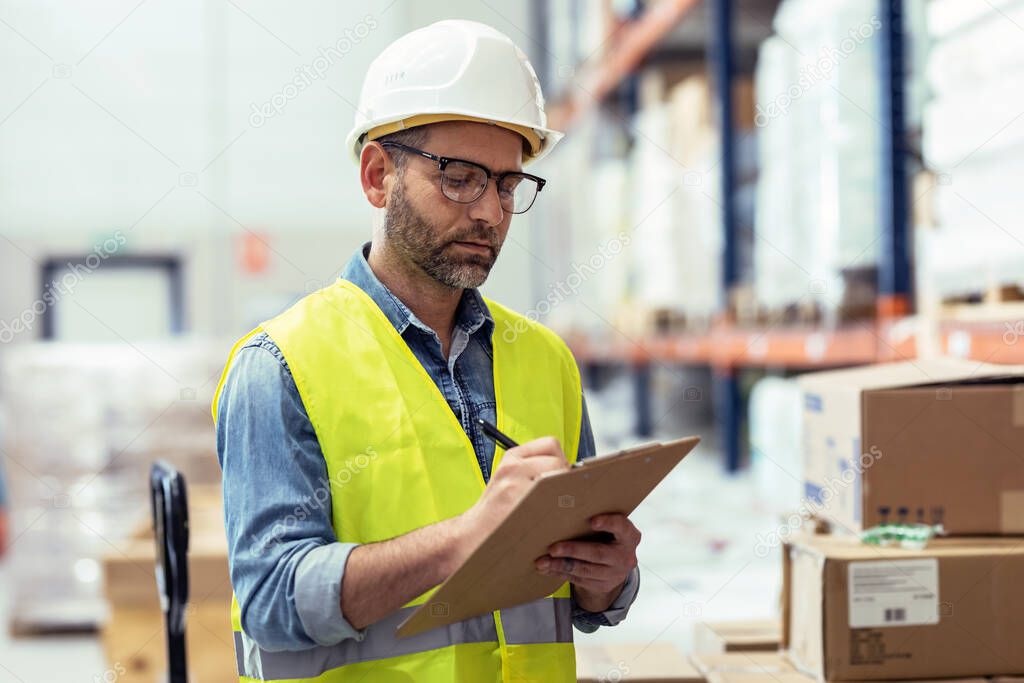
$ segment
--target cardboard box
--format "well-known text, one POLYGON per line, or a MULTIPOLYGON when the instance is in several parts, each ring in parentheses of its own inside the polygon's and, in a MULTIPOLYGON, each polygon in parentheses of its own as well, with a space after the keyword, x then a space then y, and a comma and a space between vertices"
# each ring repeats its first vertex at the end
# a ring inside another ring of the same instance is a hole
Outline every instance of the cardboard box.
MULTIPOLYGON (((148 520, 138 520, 131 539, 103 558, 104 592, 110 608, 109 617, 103 626, 101 638, 110 672, 117 674, 118 683, 151 683, 166 675, 166 648, 164 618, 160 607, 155 578, 155 546, 148 520)), ((231 588, 225 532, 221 519, 219 489, 196 486, 189 489, 190 542, 189 557, 189 603, 186 614, 186 643, 190 680, 199 683, 237 683, 238 679, 230 618, 231 588)))
MULTIPOLYGON (((729 670, 709 673, 706 679, 707 683, 814 683, 814 679, 795 670, 780 672, 763 672, 729 670)), ((953 683, 951 680, 943 683, 953 683)))
POLYGON ((708 654, 755 651, 760 652, 773 652, 779 649, 781 630, 780 620, 774 619, 764 619, 762 620, 743 620, 719 622, 700 622, 695 625, 693 652, 697 654, 708 654))
POLYGON ((777 674, 795 671, 793 666, 784 654, 778 651, 772 652, 736 652, 728 653, 696 654, 691 655, 691 662, 702 675, 706 677, 713 673, 734 672, 739 672, 769 674, 777 674))
POLYGON ((783 578, 783 646, 797 669, 823 680, 838 681, 1013 675, 1024 674, 1024 566, 1024 542, 1020 539, 937 539, 921 551, 863 545, 853 538, 830 536, 803 536, 785 547, 783 578))
MULTIPOLYGON (((817 679, 798 670, 784 653, 745 652, 711 655, 692 655, 691 660, 708 683, 814 683, 817 679)), ((941 683, 995 683, 1001 679, 992 680, 980 677, 960 679, 942 679, 941 683)), ((901 681, 900 683, 940 683, 936 681, 918 679, 901 681)), ((1020 679, 1004 679, 1006 683, 1020 683, 1020 679)), ((890 683, 883 681, 875 681, 871 683, 890 683)))
POLYGON ((656 642, 644 644, 616 644, 594 645, 576 644, 577 680, 581 683, 605 683, 609 681, 628 681, 640 683, 703 683, 703 678, 692 664, 671 643, 656 642))
MULTIPOLYGON (((157 608, 114 606, 110 612, 110 621, 102 630, 101 640, 107 660, 108 672, 116 674, 118 683, 149 683, 166 680, 166 645, 162 615, 157 608)), ((196 606, 190 606, 187 613, 186 634, 187 660, 190 683, 237 683, 239 679, 235 661, 230 620, 230 603, 206 601, 196 606)), ((114 680, 112 674, 105 680, 114 680)))
POLYGON ((1019 368, 947 359, 887 364, 805 375, 800 381, 804 398, 805 512, 827 519, 838 531, 857 532, 888 521, 942 523, 949 534, 1024 534, 1024 376, 1019 368))
MULTIPOLYGON (((758 672, 738 670, 728 670, 709 673, 706 679, 707 683, 816 683, 816 679, 799 671, 794 669, 783 672, 758 672)), ((876 681, 871 683, 996 683, 1002 679, 978 678, 926 680, 918 679, 882 682, 876 681)))

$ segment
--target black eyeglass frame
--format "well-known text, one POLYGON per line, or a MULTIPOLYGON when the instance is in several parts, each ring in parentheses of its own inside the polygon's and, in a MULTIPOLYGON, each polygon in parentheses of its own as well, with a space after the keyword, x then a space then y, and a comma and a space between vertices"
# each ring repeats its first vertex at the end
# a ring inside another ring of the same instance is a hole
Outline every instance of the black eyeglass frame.
MULTIPOLYGON (((401 143, 390 141, 383 141, 379 144, 385 147, 392 147, 424 157, 437 163, 438 170, 443 174, 446 167, 453 162, 465 164, 481 169, 486 175, 488 180, 495 179, 497 187, 500 189, 502 181, 509 176, 517 176, 532 180, 537 184, 537 191, 529 205, 521 211, 509 211, 515 215, 524 213, 532 207, 547 181, 539 176, 519 171, 509 171, 497 175, 484 165, 469 160, 440 156, 401 143)), ((470 204, 480 199, 486 191, 487 185, 485 184, 477 196, 471 200, 465 201, 454 199, 445 193, 445 197, 454 202, 464 204, 470 204)))

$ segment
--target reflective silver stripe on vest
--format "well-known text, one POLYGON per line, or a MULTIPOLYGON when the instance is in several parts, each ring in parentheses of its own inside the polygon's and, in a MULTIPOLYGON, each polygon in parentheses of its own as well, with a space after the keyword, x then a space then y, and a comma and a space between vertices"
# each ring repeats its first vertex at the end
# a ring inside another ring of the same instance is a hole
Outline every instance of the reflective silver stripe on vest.
MULTIPOLYGON (((435 629, 406 638, 395 637, 395 629, 417 607, 407 607, 368 627, 362 641, 348 639, 333 646, 322 646, 300 651, 258 651, 262 672, 262 680, 280 680, 300 678, 314 678, 325 672, 345 665, 400 656, 465 643, 497 642, 497 634, 492 614, 488 614, 435 629)), ((252 672, 240 670, 239 675, 254 677, 252 672)), ((236 648, 239 647, 240 634, 236 632, 236 648)))
POLYGON ((511 645, 559 642, 572 642, 572 607, 570 598, 543 599, 509 608, 500 611, 502 625, 506 643, 511 645))
POLYGON ((237 631, 233 633, 234 637, 234 646, 237 666, 237 670, 240 676, 246 675, 245 659, 244 654, 245 650, 244 639, 244 634, 237 631))
MULTIPOLYGON (((272 652, 259 649, 257 653, 260 671, 249 671, 243 656, 243 633, 234 632, 238 675, 265 680, 280 680, 317 677, 327 671, 346 665, 401 656, 459 644, 493 642, 497 648, 498 638, 493 616, 487 614, 428 631, 406 638, 395 637, 395 629, 416 607, 405 607, 367 628, 362 641, 348 639, 336 645, 305 650, 272 652)), ((506 642, 510 644, 524 644, 550 642, 571 642, 571 603, 569 598, 544 599, 500 611, 506 642)))

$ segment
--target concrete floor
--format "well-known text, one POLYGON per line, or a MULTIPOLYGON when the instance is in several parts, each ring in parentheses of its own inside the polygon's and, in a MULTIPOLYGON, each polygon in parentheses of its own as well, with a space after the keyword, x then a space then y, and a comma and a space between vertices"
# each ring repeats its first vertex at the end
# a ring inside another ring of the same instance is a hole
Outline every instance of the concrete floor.
POLYGON ((4 565, 0 563, 0 609, 0 663, 0 683, 92 683, 103 680, 107 667, 104 661, 97 637, 88 635, 74 636, 58 636, 12 639, 6 629, 9 595, 9 585, 4 565))
POLYGON ((691 648, 693 624, 706 620, 766 618, 777 614, 781 581, 781 556, 776 548, 763 557, 756 551, 758 535, 778 526, 773 513, 758 502, 759 496, 751 476, 728 477, 722 474, 718 454, 697 448, 630 517, 644 535, 638 553, 641 575, 641 591, 626 621, 617 627, 603 629, 584 637, 593 642, 632 642, 669 641, 685 652, 691 648))

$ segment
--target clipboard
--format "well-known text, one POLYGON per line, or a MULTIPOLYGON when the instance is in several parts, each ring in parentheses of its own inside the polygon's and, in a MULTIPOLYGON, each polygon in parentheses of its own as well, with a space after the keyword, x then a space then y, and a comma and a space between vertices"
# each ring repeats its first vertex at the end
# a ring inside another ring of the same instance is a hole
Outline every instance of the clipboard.
POLYGON ((460 567, 433 592, 430 597, 397 627, 396 636, 406 637, 483 614, 539 599, 555 591, 566 579, 537 573, 534 563, 555 542, 569 539, 600 540, 590 527, 589 518, 604 513, 630 514, 671 470, 700 442, 699 437, 688 437, 665 443, 648 443, 610 455, 588 459, 567 470, 543 475, 536 480, 523 498, 497 528, 481 542, 460 567))

